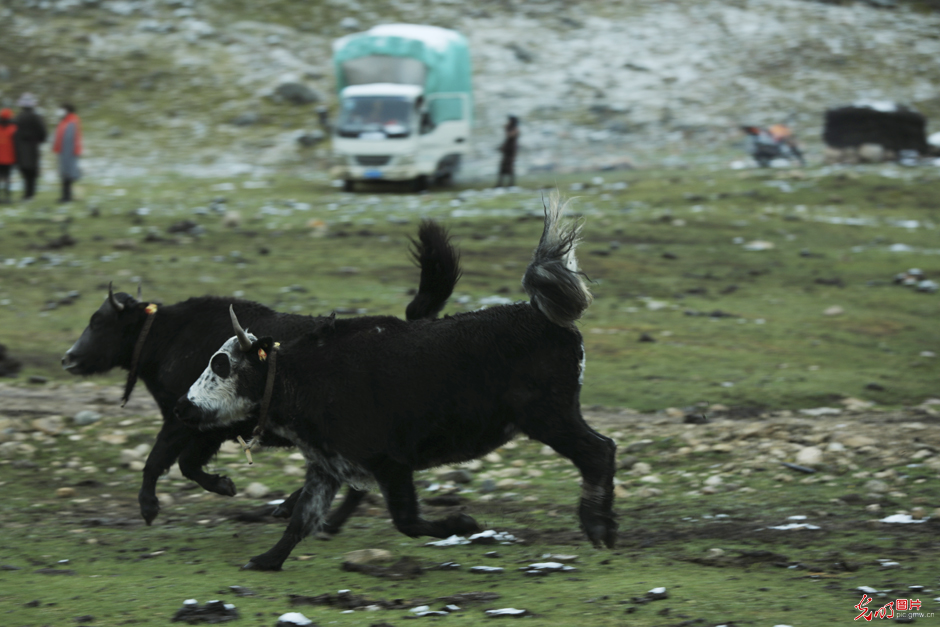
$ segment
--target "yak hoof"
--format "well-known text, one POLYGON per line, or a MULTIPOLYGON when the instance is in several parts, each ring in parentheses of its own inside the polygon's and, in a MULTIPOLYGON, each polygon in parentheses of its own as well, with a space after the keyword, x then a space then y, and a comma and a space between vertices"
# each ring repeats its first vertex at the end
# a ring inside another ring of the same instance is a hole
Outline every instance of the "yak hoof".
POLYGON ((483 530, 473 518, 465 514, 458 514, 449 517, 443 521, 449 535, 465 535, 471 533, 477 533, 483 530))
POLYGON ((217 481, 212 491, 223 496, 233 496, 238 492, 232 479, 226 476, 220 476, 217 481))
POLYGON ((604 546, 609 549, 615 548, 617 537, 617 526, 615 522, 611 520, 604 520, 585 527, 585 532, 589 539, 596 548, 601 548, 604 546))
POLYGON ((154 497, 149 497, 139 496, 140 513, 148 527, 150 526, 159 513, 159 501, 154 497))

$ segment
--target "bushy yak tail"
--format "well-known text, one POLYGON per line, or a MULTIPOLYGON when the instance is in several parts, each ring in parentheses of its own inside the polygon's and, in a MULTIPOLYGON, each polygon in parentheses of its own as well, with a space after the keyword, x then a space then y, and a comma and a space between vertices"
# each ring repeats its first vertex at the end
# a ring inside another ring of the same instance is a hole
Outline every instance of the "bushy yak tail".
POLYGON ((430 220, 423 220, 419 227, 418 240, 411 239, 412 245, 411 254, 415 262, 421 269, 419 288, 417 293, 406 309, 406 319, 410 321, 421 319, 434 319, 444 307, 461 275, 459 264, 459 253, 450 242, 450 235, 445 228, 430 220))
POLYGON ((592 302, 593 298, 578 269, 575 251, 581 228, 580 223, 562 220, 562 214, 567 203, 562 203, 558 191, 551 193, 549 205, 545 208, 544 229, 539 243, 522 279, 523 288, 530 298, 530 303, 558 326, 572 326, 592 302))

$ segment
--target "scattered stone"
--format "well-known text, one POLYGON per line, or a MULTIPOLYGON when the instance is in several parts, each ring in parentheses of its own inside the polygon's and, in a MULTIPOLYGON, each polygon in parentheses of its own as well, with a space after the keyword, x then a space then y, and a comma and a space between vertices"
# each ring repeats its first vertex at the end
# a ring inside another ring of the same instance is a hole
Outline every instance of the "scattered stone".
POLYGON ((76 490, 71 487, 61 487, 56 490, 56 496, 59 498, 73 498, 76 494, 76 490))
POLYGON ((78 426, 86 426, 94 423, 100 420, 103 416, 99 413, 91 410, 82 410, 75 414, 72 421, 78 426))
POLYGON ((62 430, 64 426, 62 418, 59 416, 49 416, 35 419, 30 423, 34 429, 48 435, 58 435, 62 430))
POLYGON ((349 552, 345 555, 345 561, 349 563, 359 565, 391 561, 394 555, 389 551, 382 549, 362 549, 349 552))
POLYGON ((669 598, 669 595, 665 587, 658 587, 650 590, 646 593, 646 597, 651 600, 660 600, 669 598))
POLYGON ((278 618, 278 622, 276 623, 276 627, 304 627, 313 625, 313 621, 309 619, 302 614, 297 612, 290 612, 282 615, 278 618))
POLYGON ((529 611, 524 609, 508 608, 487 610, 486 609, 485 614, 488 618, 503 618, 508 617, 517 618, 531 615, 529 611))
POLYGON ((823 310, 823 314, 827 316, 838 316, 844 314, 844 309, 839 306, 833 306, 823 310))
POLYGON ((348 16, 340 20, 339 26, 344 30, 352 32, 352 31, 356 31, 361 29, 361 25, 360 21, 356 17, 348 16))
POLYGON ((830 415, 840 415, 843 411, 838 408, 822 407, 817 408, 805 409, 799 410, 801 414, 813 417, 816 417, 830 415))
POLYGON ((231 124, 237 126, 248 126, 256 124, 261 120, 260 115, 256 112, 249 111, 247 112, 242 112, 230 121, 231 124))
POLYGON ((372 563, 363 563, 359 564, 347 561, 342 564, 342 570, 349 572, 358 572, 377 577, 399 580, 404 579, 413 579, 421 576, 424 572, 424 568, 412 558, 405 556, 388 566, 379 566, 372 563))
POLYGON ((286 82, 277 86, 273 93, 273 99, 278 102, 285 102, 296 105, 302 105, 309 104, 321 101, 322 97, 317 91, 302 83, 296 82, 286 82))
POLYGON ((239 618, 238 609, 232 604, 227 604, 217 600, 208 601, 205 606, 200 607, 196 599, 187 599, 172 617, 171 622, 183 622, 191 624, 211 623, 211 624, 231 621, 239 618))
POLYGON ((473 574, 501 574, 505 572, 504 568, 500 567, 482 566, 475 566, 470 568, 469 572, 473 574))
POLYGON ((262 483, 257 482, 253 482, 245 489, 244 493, 251 498, 263 498, 270 494, 270 489, 262 483))
POLYGON ((822 450, 814 446, 807 447, 804 447, 797 453, 796 458, 797 463, 804 466, 814 466, 819 464, 822 462, 823 454, 822 450))
POLYGON ((505 544, 509 544, 517 542, 517 538, 509 533, 503 532, 498 532, 494 530, 487 530, 482 532, 469 536, 469 542, 472 544, 481 544, 486 545, 498 543, 505 544))
POLYGON ((42 385, 48 383, 48 378, 43 376, 33 375, 27 379, 28 384, 42 385))
POLYGON ((880 520, 881 523, 897 524, 910 524, 923 523, 928 521, 931 517, 923 517, 919 519, 915 518, 910 514, 896 514, 894 515, 888 516, 880 520))
POLYGON ((879 163, 885 160, 885 150, 883 146, 879 144, 866 143, 861 145, 858 149, 858 155, 861 161, 871 163, 879 163))
POLYGON ((518 568, 527 576, 544 576, 554 572, 568 572, 578 570, 574 567, 558 562, 541 562, 518 568))
POLYGON ((222 225, 227 228, 237 228, 241 225, 242 221, 242 217, 239 211, 227 211, 222 219, 222 225))

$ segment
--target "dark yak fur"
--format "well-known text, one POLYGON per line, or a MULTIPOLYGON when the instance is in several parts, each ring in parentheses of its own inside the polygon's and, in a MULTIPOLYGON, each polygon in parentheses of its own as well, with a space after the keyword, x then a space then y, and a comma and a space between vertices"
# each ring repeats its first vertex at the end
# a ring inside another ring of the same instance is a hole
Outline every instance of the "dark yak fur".
MULTIPOLYGON (((248 440, 254 425, 247 421, 212 430, 198 430, 181 423, 173 412, 176 402, 198 378, 208 360, 231 333, 229 307, 233 305, 241 319, 252 331, 282 337, 298 336, 319 327, 325 318, 280 313, 257 303, 233 298, 205 296, 158 308, 139 360, 138 375, 160 407, 164 422, 146 462, 139 497, 141 514, 149 526, 159 512, 159 504, 155 492, 158 479, 178 458, 181 472, 208 491, 230 496, 235 494, 236 488, 230 478, 206 473, 202 468, 218 451, 222 443, 239 435, 248 440)), ((116 293, 112 298, 124 308, 119 311, 108 297, 91 318, 89 325, 63 359, 63 366, 74 375, 89 375, 107 372, 116 366, 130 371, 133 349, 145 323, 147 302, 138 300, 125 293, 116 293)), ((407 309, 408 320, 435 317, 445 304, 459 278, 459 255, 450 243, 446 229, 427 220, 419 226, 418 241, 413 240, 412 256, 421 270, 420 288, 407 309)), ((324 530, 335 533, 363 498, 366 492, 350 489, 344 502, 325 525, 324 530)), ((265 446, 292 446, 291 442, 269 432, 261 441, 265 446)), ((275 511, 275 515, 289 516, 299 490, 275 511)), ((133 382, 128 380, 128 395, 133 382)))
MULTIPOLYGON (((579 513, 582 528, 594 545, 614 546, 617 527, 612 509, 616 443, 591 429, 581 417, 579 399, 584 354, 581 334, 573 324, 592 300, 576 268, 573 251, 578 229, 559 224, 562 208, 555 197, 546 212, 545 232, 522 281, 532 301, 411 323, 383 316, 323 321, 319 329, 296 338, 280 335, 283 345, 277 350, 275 376, 266 431, 292 441, 310 461, 305 485, 283 537, 270 551, 252 558, 245 568, 277 571, 298 542, 320 528, 337 489, 345 481, 357 486, 374 480, 381 489, 396 527, 409 536, 445 537, 479 530, 475 520, 463 514, 431 522, 420 517, 413 479, 413 471, 478 458, 520 433, 547 444, 575 463, 582 473, 583 485, 579 513)), ((247 415, 257 422, 275 339, 244 334, 243 343, 234 337, 224 344, 204 373, 177 405, 181 418, 206 429, 247 415)))

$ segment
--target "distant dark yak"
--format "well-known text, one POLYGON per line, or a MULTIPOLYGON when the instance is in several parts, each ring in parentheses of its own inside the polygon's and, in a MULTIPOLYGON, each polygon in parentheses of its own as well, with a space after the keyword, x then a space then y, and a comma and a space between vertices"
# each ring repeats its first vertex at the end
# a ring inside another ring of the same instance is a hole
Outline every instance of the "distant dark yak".
POLYGON ((251 421, 262 434, 273 433, 297 445, 308 461, 306 481, 283 537, 270 551, 252 558, 245 568, 278 571, 297 542, 321 528, 336 491, 343 482, 362 488, 375 481, 381 489, 395 525, 405 535, 443 537, 479 530, 475 521, 464 513, 433 521, 421 518, 412 476, 415 470, 467 461, 482 456, 520 433, 547 444, 576 464, 583 477, 579 514, 582 529, 595 545, 614 546, 617 527, 612 509, 616 443, 591 429, 581 417, 579 399, 584 367, 583 338, 574 323, 593 300, 578 270, 574 253, 579 227, 562 223, 562 207, 555 197, 546 211, 543 234, 522 280, 530 301, 436 319, 407 322, 385 316, 322 320, 315 331, 259 338, 242 330, 238 304, 231 315, 235 333, 209 361, 208 367, 176 406, 181 419, 195 428, 213 430, 251 421))
MULTIPOLYGON (((254 425, 249 421, 232 421, 215 429, 199 430, 181 423, 173 412, 176 402, 199 377, 206 363, 230 334, 229 308, 234 304, 248 328, 261 334, 283 337, 297 336, 320 328, 325 318, 279 313, 258 303, 225 297, 197 297, 169 306, 157 306, 124 293, 110 292, 78 340, 64 355, 62 366, 73 375, 100 374, 119 367, 129 371, 124 397, 126 402, 139 376, 160 407, 164 422, 146 462, 139 497, 141 515, 149 526, 158 514, 159 503, 155 493, 158 478, 178 459, 181 472, 208 491, 230 496, 237 492, 231 478, 207 473, 202 468, 218 451, 223 442, 241 436, 248 439, 254 425)), ((451 245, 446 230, 431 221, 421 223, 412 253, 421 270, 419 289, 406 311, 408 320, 436 317, 447 301, 460 275, 458 253, 451 245)), ((351 489, 342 505, 326 524, 325 531, 336 532, 366 493, 351 489)), ((265 446, 292 446, 289 441, 270 431, 262 441, 265 446)), ((289 516, 299 490, 277 510, 276 515, 289 516)))

